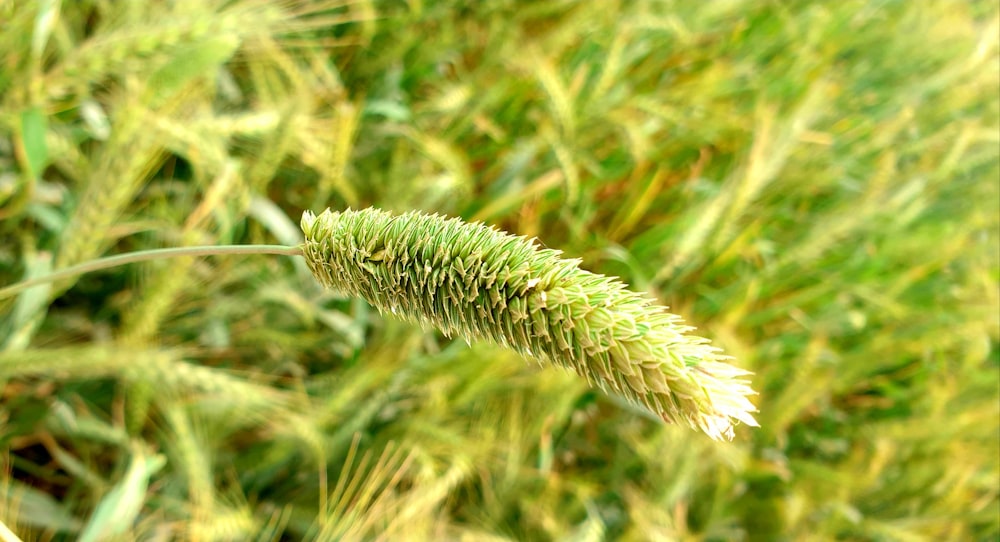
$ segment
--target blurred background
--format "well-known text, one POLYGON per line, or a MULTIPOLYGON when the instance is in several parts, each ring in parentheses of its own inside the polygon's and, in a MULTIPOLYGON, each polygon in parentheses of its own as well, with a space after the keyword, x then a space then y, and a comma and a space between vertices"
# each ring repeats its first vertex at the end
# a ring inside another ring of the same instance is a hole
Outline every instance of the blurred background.
POLYGON ((0 304, 0 522, 23 540, 707 540, 995 540, 1000 534, 1000 239, 1000 15, 996 2, 514 1, 249 0, 5 1, 0 12, 0 286, 107 255, 152 248, 235 243, 297 244, 302 211, 374 206, 396 211, 416 209, 484 221, 561 249, 591 271, 615 275, 681 314, 753 375, 760 428, 738 427, 735 441, 718 443, 684 427, 665 426, 570 374, 486 345, 452 341, 319 287, 300 259, 271 256, 184 258, 112 269, 33 289, 0 304))

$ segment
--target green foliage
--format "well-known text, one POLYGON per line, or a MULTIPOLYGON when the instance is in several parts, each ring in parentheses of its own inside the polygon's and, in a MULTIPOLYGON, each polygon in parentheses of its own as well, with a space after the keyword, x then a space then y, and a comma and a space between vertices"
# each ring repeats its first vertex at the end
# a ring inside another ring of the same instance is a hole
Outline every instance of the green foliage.
POLYGON ((233 243, 300 243, 293 218, 308 210, 369 207, 445 214, 488 223, 561 249, 590 272, 616 276, 693 323, 752 377, 760 429, 737 428, 734 441, 720 443, 660 421, 562 371, 539 370, 501 348, 450 339, 379 314, 363 301, 321 288, 301 259, 235 256, 149 263, 31 289, 0 303, 0 521, 26 541, 94 537, 192 539, 739 540, 989 540, 1000 536, 998 481, 1000 477, 1000 182, 1000 15, 994 2, 674 2, 666 0, 587 2, 345 2, 340 0, 124 2, 0 2, 0 285, 111 254, 159 247, 233 243))

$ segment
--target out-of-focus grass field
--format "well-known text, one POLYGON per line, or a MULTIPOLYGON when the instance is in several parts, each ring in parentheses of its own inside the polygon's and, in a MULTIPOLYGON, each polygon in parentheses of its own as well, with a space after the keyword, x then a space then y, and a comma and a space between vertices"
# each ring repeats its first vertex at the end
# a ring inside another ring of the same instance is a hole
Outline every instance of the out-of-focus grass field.
POLYGON ((32 290, 0 306, 0 521, 23 540, 902 540, 996 540, 1000 533, 1000 255, 1000 16, 994 1, 711 2, 646 0, 601 2, 261 0, 140 2, 4 0, 0 10, 0 286, 109 254, 167 246, 239 243, 298 243, 301 211, 365 206, 437 212, 488 222, 540 241, 657 297, 753 372, 760 429, 739 427, 734 441, 718 443, 686 428, 666 426, 563 371, 539 366, 488 344, 467 345, 378 314, 363 302, 321 289, 298 259, 269 256, 186 258, 114 269, 32 290))

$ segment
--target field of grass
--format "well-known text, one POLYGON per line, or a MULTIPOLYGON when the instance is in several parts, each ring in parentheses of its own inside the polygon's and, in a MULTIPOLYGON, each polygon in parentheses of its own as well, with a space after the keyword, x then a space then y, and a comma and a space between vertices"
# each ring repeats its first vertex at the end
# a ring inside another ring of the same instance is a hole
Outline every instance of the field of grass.
POLYGON ((608 1, 158 0, 147 2, 0 0, 0 286, 112 254, 163 247, 259 243, 296 245, 302 211, 369 207, 435 212, 496 225, 582 260, 584 269, 615 276, 670 307, 751 372, 760 428, 738 427, 733 442, 718 442, 680 425, 667 425, 574 374, 485 343, 467 343, 377 312, 363 301, 321 288, 300 258, 261 255, 182 258, 121 267, 33 288, 0 304, 0 540, 461 540, 465 541, 734 540, 997 540, 1000 527, 1000 13, 992 1, 608 1))

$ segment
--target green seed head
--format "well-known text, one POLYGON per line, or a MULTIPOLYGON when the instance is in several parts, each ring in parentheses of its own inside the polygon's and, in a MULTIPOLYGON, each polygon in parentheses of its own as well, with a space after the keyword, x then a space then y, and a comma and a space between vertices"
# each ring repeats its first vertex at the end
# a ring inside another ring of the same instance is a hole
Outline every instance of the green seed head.
POLYGON ((363 298, 381 311, 438 328, 448 335, 459 335, 469 340, 487 339, 529 356, 548 360, 571 369, 601 389, 613 391, 654 412, 666 422, 682 422, 716 439, 733 438, 733 424, 738 421, 757 426, 748 396, 754 394, 744 377, 750 373, 726 363, 727 357, 705 339, 687 334, 692 328, 648 298, 627 289, 621 281, 580 269, 578 260, 560 258, 560 251, 537 247, 530 239, 514 236, 485 225, 416 212, 397 215, 371 208, 357 211, 305 213, 301 223, 305 236, 303 254, 312 272, 324 286, 363 298))

